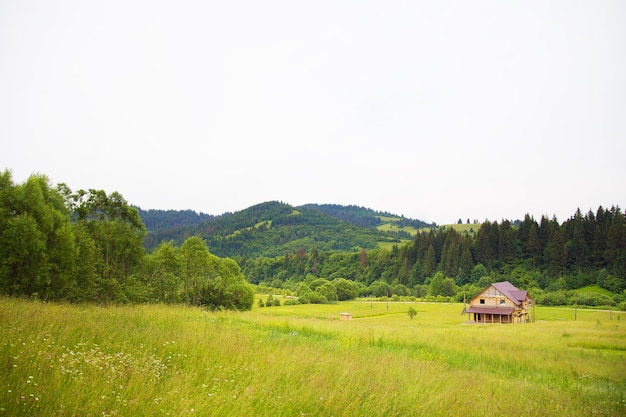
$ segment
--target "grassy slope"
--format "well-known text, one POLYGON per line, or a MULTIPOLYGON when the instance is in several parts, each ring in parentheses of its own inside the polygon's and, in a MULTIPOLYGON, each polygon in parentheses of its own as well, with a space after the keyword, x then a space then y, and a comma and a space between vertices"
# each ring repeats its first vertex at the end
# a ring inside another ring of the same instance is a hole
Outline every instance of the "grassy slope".
MULTIPOLYGON (((460 233, 475 233, 481 228, 481 224, 474 224, 472 223, 468 224, 464 223, 462 224, 450 224, 440 225, 434 230, 441 230, 444 228, 451 228, 455 230, 460 233)), ((423 228, 418 230, 421 232, 427 232, 431 230, 431 228, 423 228)))
MULTIPOLYGON (((417 232, 427 232, 434 228, 426 227, 418 229, 409 226, 401 227, 397 224, 401 219, 398 217, 392 217, 378 216, 382 223, 377 228, 378 230, 395 232, 402 231, 406 232, 413 236, 415 236, 417 232)), ((482 224, 467 224, 451 224, 441 225, 433 229, 436 230, 441 230, 444 228, 451 228, 460 233, 476 233, 480 228, 482 224)))
POLYGON ((464 325, 460 304, 347 302, 332 305, 259 308, 247 313, 208 313, 196 309, 162 306, 110 307, 54 305, 0 298, 0 415, 55 415, 59 416, 168 415, 270 416, 443 415, 484 416, 486 410, 495 415, 624 415, 626 386, 626 314, 609 322, 608 313, 578 310, 578 321, 571 321, 573 311, 553 308, 537 308, 538 323, 526 325, 464 325), (355 318, 348 322, 336 320, 340 311, 351 311, 355 318), (419 312, 412 321, 405 312, 411 305, 419 312))
POLYGON ((589 285, 591 286, 587 286, 573 290, 578 293, 590 293, 606 295, 606 296, 613 297, 615 294, 608 290, 600 287, 596 285, 589 285))
MULTIPOLYGON (((386 232, 394 232, 403 231, 408 233, 412 236, 415 236, 418 232, 427 233, 432 229, 430 228, 424 228, 416 229, 408 226, 400 227, 397 224, 401 218, 396 217, 378 216, 383 223, 377 227, 378 230, 386 232)), ((441 230, 444 228, 451 228, 461 233, 475 234, 480 228, 482 224, 448 224, 439 226, 434 230, 441 230)), ((401 241, 401 243, 393 242, 379 242, 378 246, 390 250, 395 245, 401 246, 399 245, 411 242, 411 240, 405 240, 407 239, 401 241)))

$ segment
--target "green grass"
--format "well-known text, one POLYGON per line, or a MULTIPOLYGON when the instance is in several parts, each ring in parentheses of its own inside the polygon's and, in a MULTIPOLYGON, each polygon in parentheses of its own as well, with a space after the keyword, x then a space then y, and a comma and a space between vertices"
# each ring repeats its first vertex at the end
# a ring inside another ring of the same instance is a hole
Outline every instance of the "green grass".
POLYGON ((379 218, 382 223, 381 225, 377 226, 377 230, 385 232, 398 232, 403 231, 413 236, 414 236, 418 233, 418 229, 408 226, 401 227, 396 224, 403 220, 399 217, 381 216, 375 216, 379 218))
POLYGON ((392 216, 375 216, 383 222, 388 222, 386 223, 393 222, 398 222, 402 219, 400 217, 392 216))
POLYGON ((260 228, 260 227, 264 226, 268 228, 271 228, 272 224, 272 220, 266 220, 256 223, 254 226, 250 227, 245 227, 247 228, 237 230, 230 234, 230 235, 226 236, 227 238, 231 238, 236 236, 240 234, 244 231, 247 231, 260 228))
POLYGON ((0 416, 131 416, 135 415, 166 416, 303 416, 450 416, 512 415, 615 416, 626 414, 626 314, 592 310, 578 311, 576 322, 571 309, 537 307, 537 323, 522 325, 468 325, 461 314, 462 304, 393 303, 358 301, 324 305, 308 305, 255 308, 250 312, 210 312, 177 306, 150 305, 113 307, 76 306, 0 298, 0 416), (339 312, 351 312, 354 318, 350 321, 339 321, 339 312), (406 313, 410 306, 418 312, 413 320, 406 313))
POLYGON ((383 231, 386 232, 398 232, 403 231, 410 234, 410 235, 415 236, 417 233, 417 229, 414 228, 409 226, 400 227, 392 223, 386 223, 379 226, 377 226, 377 230, 383 231))
POLYGON ((608 290, 600 287, 596 285, 592 285, 584 287, 573 290, 577 293, 590 293, 606 295, 610 297, 616 296, 615 295, 615 294, 608 290))
MULTIPOLYGON (((451 228, 455 230, 460 233, 466 233, 470 234, 475 233, 481 228, 481 224, 474 224, 472 223, 468 224, 465 223, 461 224, 450 224, 440 225, 434 230, 440 231, 445 228, 447 229, 451 228)), ((419 229, 419 232, 429 232, 432 228, 427 227, 419 229)))
MULTIPOLYGON (((401 220, 398 218, 378 216, 382 221, 388 222, 376 227, 379 231, 394 232, 404 231, 408 233, 412 236, 415 236, 418 232, 423 233, 428 233, 432 228, 427 227, 425 228, 416 229, 408 226, 404 227, 399 227, 393 223, 401 220)), ((480 228, 482 224, 467 224, 453 224, 441 225, 435 228, 435 230, 441 230, 444 228, 451 228, 461 233, 475 234, 480 228)), ((408 239, 403 239, 400 243, 396 242, 378 242, 378 247, 386 249, 390 251, 394 244, 399 246, 412 241, 408 239)))
POLYGON ((400 242, 387 242, 379 241, 377 244, 378 248, 384 249, 388 251, 391 251, 395 245, 396 246, 400 247, 403 245, 412 242, 409 240, 401 239, 400 242))

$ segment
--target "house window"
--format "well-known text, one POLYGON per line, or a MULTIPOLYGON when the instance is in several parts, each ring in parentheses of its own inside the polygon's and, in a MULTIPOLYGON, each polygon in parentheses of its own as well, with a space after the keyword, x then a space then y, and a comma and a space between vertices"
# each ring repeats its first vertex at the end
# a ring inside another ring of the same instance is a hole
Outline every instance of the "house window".
POLYGON ((480 304, 485 304, 485 299, 480 299, 480 304))
POLYGON ((504 305, 505 304, 505 300, 503 299, 500 300, 500 305, 504 305))

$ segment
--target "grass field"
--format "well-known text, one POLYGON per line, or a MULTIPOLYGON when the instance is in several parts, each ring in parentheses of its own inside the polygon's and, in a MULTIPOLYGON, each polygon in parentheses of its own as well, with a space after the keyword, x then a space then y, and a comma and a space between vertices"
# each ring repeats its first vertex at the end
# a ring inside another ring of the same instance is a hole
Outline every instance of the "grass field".
POLYGON ((609 297, 613 297, 616 295, 615 294, 608 290, 600 287, 597 285, 591 285, 573 290, 577 293, 589 293, 600 294, 605 295, 609 297))
POLYGON ((557 308, 536 308, 537 323, 522 325, 465 325, 461 304, 391 303, 359 301, 325 305, 309 305, 257 308, 250 312, 211 312, 177 306, 150 305, 112 307, 76 306, 0 298, 0 416, 432 416, 538 415, 555 416, 626 416, 626 314, 593 310, 578 310, 575 322, 573 310, 557 308), (339 313, 346 311, 354 315, 351 321, 339 321, 339 313), (412 306, 418 314, 411 320, 406 312, 412 306))
MULTIPOLYGON (((433 230, 440 231, 443 229, 447 229, 451 228, 460 233, 467 233, 471 235, 475 233, 480 229, 482 224, 478 223, 479 224, 472 223, 468 224, 464 223, 461 224, 450 224, 440 225, 433 230)), ((420 232, 429 232, 432 228, 423 228, 418 230, 420 232)))
POLYGON ((385 223, 385 224, 378 226, 377 225, 377 230, 388 232, 396 232, 403 231, 413 236, 415 236, 418 230, 413 227, 407 226, 401 227, 393 223, 385 223))
MULTIPOLYGON (((390 217, 378 216, 384 223, 376 228, 381 231, 394 232, 404 231, 414 237, 418 232, 423 233, 428 233, 432 228, 429 227, 418 229, 409 226, 401 227, 396 224, 401 218, 394 218, 390 217)), ((482 224, 467 224, 452 224, 440 225, 433 230, 439 231, 445 228, 451 228, 460 233, 466 233, 472 235, 476 233, 480 228, 482 224)))

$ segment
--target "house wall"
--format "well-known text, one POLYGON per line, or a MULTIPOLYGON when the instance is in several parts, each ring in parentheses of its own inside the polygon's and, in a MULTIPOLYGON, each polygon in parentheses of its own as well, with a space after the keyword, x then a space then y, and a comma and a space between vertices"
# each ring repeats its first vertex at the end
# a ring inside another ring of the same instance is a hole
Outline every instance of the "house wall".
POLYGON ((516 307, 513 301, 504 296, 501 292, 497 290, 493 287, 489 287, 482 292, 470 301, 470 306, 495 307, 516 307), (481 299, 484 300, 484 304, 480 303, 481 299), (503 299, 504 303, 500 304, 503 299))

